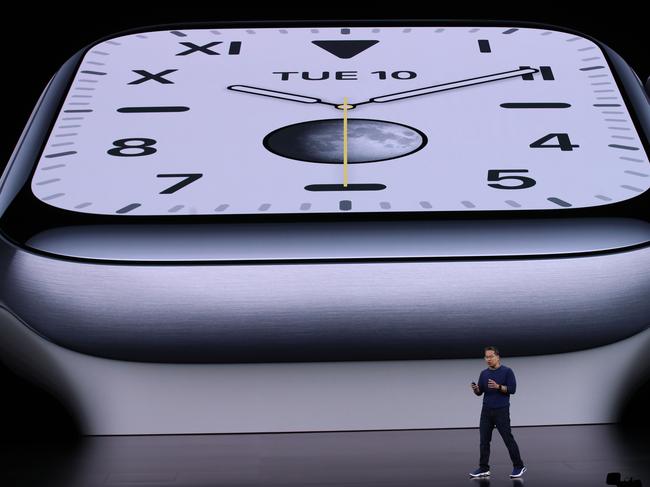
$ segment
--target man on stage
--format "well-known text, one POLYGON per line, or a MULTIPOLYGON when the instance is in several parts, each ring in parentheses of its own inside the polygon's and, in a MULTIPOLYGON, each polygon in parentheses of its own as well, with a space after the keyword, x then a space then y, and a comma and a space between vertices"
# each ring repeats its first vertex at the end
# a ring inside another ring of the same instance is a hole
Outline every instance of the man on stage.
POLYGON ((483 403, 480 420, 480 457, 479 468, 469 474, 473 478, 490 476, 489 462, 490 448, 493 427, 497 428, 507 448, 513 464, 513 471, 509 478, 521 478, 526 469, 520 455, 519 449, 511 431, 509 409, 509 397, 516 392, 516 382, 513 370, 500 363, 499 352, 496 347, 489 346, 484 349, 484 356, 489 367, 481 372, 477 383, 472 382, 471 386, 474 393, 478 396, 483 395, 483 403))

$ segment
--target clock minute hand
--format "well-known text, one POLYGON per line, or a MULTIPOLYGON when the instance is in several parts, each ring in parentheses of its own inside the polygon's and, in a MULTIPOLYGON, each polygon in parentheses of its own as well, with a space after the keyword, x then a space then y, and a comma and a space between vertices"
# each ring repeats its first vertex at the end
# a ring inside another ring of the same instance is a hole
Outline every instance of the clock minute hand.
POLYGON ((366 102, 356 104, 359 105, 366 103, 383 103, 419 96, 451 90, 479 84, 482 84, 509 78, 517 77, 538 72, 536 68, 526 68, 503 72, 451 82, 425 87, 418 89, 395 93, 372 98, 366 102))
POLYGON ((231 85, 227 87, 228 90, 257 95, 301 103, 312 104, 323 104, 333 106, 337 106, 336 104, 325 102, 318 98, 291 93, 244 85, 231 85))

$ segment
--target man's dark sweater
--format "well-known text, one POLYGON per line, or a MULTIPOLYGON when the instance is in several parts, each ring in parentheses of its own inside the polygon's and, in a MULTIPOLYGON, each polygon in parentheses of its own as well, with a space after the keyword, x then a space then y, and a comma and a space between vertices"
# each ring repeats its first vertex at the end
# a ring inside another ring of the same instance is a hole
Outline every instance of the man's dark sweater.
POLYGON ((513 370, 501 364, 498 368, 494 369, 487 368, 480 373, 478 384, 480 392, 484 394, 483 403, 483 407, 493 409, 509 406, 509 396, 515 393, 516 389, 516 382, 513 370), (498 384, 507 386, 507 393, 500 392, 498 389, 492 389, 488 387, 488 379, 494 380, 498 384))

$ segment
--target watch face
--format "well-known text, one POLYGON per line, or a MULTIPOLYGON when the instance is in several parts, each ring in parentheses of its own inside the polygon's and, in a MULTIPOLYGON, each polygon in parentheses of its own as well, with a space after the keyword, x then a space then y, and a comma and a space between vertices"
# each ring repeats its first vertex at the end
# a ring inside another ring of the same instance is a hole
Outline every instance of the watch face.
POLYGON ((648 154, 605 55, 595 42, 571 33, 533 28, 483 27, 375 27, 348 28, 239 28, 150 31, 121 36, 96 44, 84 54, 39 160, 30 187, 42 202, 70 211, 108 215, 250 214, 558 210, 606 205, 636 197, 650 188, 648 154))

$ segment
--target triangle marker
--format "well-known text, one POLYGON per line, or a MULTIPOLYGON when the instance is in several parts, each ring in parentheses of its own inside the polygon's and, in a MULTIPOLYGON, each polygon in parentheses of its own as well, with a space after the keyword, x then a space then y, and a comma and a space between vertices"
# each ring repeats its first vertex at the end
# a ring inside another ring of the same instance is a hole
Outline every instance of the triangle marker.
POLYGON ((335 40, 331 41, 311 41, 317 46, 342 59, 349 59, 361 53, 379 42, 378 40, 335 40))

